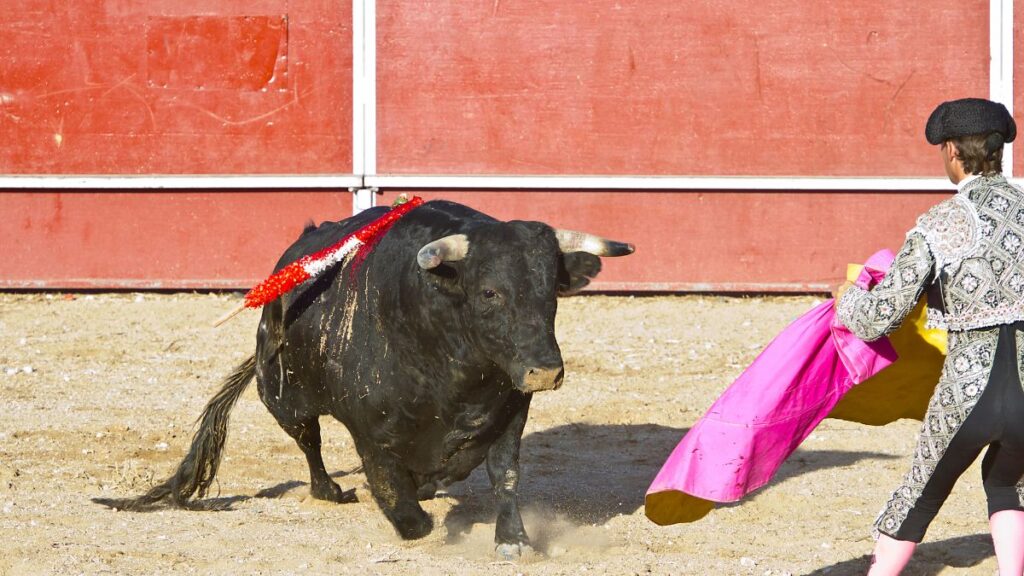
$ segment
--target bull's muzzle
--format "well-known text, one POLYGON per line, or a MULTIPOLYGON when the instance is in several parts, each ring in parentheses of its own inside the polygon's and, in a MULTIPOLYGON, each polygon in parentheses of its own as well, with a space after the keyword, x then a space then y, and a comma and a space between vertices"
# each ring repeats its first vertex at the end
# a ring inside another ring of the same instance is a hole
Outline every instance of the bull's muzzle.
POLYGON ((557 390, 561 386, 564 375, 564 367, 560 365, 555 367, 537 367, 525 368, 521 385, 518 387, 525 393, 529 393, 550 390, 557 390))

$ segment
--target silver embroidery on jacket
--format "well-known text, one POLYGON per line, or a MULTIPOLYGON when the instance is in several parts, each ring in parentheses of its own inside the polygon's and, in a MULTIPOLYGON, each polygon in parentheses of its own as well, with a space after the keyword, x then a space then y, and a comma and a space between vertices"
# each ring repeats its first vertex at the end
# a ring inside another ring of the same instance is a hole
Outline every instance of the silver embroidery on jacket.
MULTIPOLYGON (((939 382, 929 404, 908 474, 879 514, 874 530, 896 535, 952 440, 984 391, 990 375, 998 337, 998 325, 1024 320, 1024 193, 1001 176, 977 178, 953 199, 943 202, 921 217, 907 238, 887 276, 870 292, 852 286, 836 306, 840 320, 857 336, 870 341, 895 330, 912 308, 930 279, 939 283, 944 313, 929 308, 929 324, 945 323, 949 331, 948 352, 939 382)), ((1024 374, 1024 338, 1018 340, 1018 370, 1024 374)), ((1018 493, 1024 506, 1024 479, 1018 485, 1018 493)))
POLYGON ((923 234, 936 261, 936 271, 945 281, 940 279, 945 310, 942 320, 948 330, 967 330, 1024 320, 1024 192, 1009 183, 1001 176, 976 179, 954 197, 937 205, 919 218, 917 225, 908 235, 923 234))
POLYGON ((950 332, 948 344, 950 349, 938 383, 929 404, 919 435, 909 471, 875 520, 875 532, 883 532, 891 536, 898 532, 909 512, 923 492, 924 488, 956 433, 964 422, 986 387, 994 359, 999 328, 963 332, 950 332))
POLYGON ((977 212, 969 199, 961 194, 957 195, 937 205, 918 218, 917 225, 908 235, 918 232, 924 236, 935 259, 937 269, 942 272, 976 250, 980 240, 981 221, 977 212))
POLYGON ((934 261, 923 236, 918 233, 911 233, 895 259, 889 271, 880 283, 869 291, 853 286, 846 291, 838 303, 837 312, 841 322, 859 338, 868 341, 875 340, 895 330, 916 304, 925 285, 932 272, 934 261))
POLYGON ((948 325, 945 320, 943 313, 938 309, 930 307, 926 307, 926 316, 925 329, 933 329, 948 330, 948 325))

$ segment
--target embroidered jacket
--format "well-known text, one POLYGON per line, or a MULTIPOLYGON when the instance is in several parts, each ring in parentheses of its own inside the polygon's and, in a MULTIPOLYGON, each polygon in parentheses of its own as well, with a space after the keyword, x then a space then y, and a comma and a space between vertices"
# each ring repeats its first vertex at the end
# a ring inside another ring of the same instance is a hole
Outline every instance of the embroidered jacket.
POLYGON ((899 277, 888 277, 871 293, 851 287, 839 305, 840 319, 856 334, 866 339, 876 339, 898 326, 925 288, 932 287, 929 296, 929 322, 952 331, 962 331, 1024 320, 1024 191, 1008 183, 1002 175, 974 179, 953 197, 937 205, 920 217, 893 265, 899 277))
MULTIPOLYGON (((1024 320, 1024 192, 1000 175, 972 179, 953 197, 939 204, 918 218, 885 278, 869 292, 854 286, 845 292, 838 305, 838 317, 857 337, 872 341, 898 328, 924 291, 928 289, 929 323, 949 330, 948 352, 940 379, 927 410, 910 470, 877 519, 876 529, 891 535, 896 533, 921 493, 951 441, 985 389, 994 360, 999 325, 1024 320)), ((1019 371, 1024 372, 1024 338, 1018 338, 1016 356, 1019 371)), ((1024 480, 1017 488, 1024 504, 1024 480)))

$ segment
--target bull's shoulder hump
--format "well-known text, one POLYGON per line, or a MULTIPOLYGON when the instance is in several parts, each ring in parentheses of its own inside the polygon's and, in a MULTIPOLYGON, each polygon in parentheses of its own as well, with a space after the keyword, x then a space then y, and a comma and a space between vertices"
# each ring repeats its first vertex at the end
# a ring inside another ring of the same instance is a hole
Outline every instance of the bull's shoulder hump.
POLYGON ((487 214, 465 205, 459 203, 446 200, 431 200, 412 213, 427 218, 433 218, 450 219, 469 223, 482 222, 495 222, 498 220, 487 214))

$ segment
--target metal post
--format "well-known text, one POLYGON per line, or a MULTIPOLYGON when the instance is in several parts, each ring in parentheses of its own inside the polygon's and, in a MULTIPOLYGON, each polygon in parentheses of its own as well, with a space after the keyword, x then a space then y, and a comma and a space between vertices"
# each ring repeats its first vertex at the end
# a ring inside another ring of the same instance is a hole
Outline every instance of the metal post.
POLYGON ((353 215, 358 214, 362 211, 377 206, 376 202, 378 189, 370 187, 363 187, 359 188, 349 188, 353 195, 353 215))
MULTIPOLYGON (((1013 10, 1014 0, 990 0, 990 99, 1004 104, 1012 116, 1013 113, 1013 10)), ((1012 178, 1014 161, 1012 144, 1005 144, 1003 156, 1003 173, 1008 178, 1012 178)))

